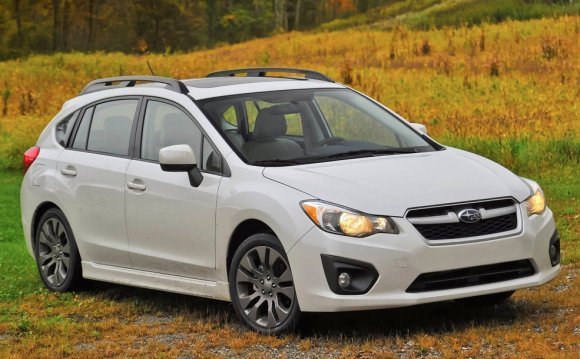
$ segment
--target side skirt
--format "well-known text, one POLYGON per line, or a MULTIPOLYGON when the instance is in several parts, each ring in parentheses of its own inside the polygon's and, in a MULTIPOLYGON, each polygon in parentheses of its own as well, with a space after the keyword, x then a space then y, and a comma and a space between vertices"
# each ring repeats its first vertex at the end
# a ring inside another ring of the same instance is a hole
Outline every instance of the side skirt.
POLYGON ((144 288, 202 297, 226 301, 230 301, 228 282, 215 282, 145 271, 119 267, 97 264, 92 262, 82 261, 83 278, 144 288))

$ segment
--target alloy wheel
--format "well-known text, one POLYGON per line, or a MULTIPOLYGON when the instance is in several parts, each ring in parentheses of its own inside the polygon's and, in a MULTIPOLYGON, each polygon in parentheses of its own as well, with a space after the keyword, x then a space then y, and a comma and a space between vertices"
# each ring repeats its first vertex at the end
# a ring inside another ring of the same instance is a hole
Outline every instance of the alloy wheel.
POLYGON ((64 225, 61 221, 56 218, 49 218, 44 223, 40 229, 39 237, 38 256, 38 261, 41 273, 49 284, 55 287, 61 286, 65 281, 69 273, 70 263, 70 243, 68 235, 64 225))
POLYGON ((248 250, 242 258, 237 268, 236 277, 237 295, 241 309, 248 320, 265 329, 275 328, 284 323, 289 316, 295 303, 295 289, 291 271, 287 261, 277 250, 268 246, 257 246, 248 250))

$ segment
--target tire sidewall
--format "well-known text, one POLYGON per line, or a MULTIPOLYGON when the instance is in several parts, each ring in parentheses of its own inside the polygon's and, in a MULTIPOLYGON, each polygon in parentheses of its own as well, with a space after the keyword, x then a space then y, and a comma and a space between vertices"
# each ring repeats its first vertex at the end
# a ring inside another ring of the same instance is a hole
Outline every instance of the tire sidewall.
POLYGON ((249 236, 236 250, 231 262, 228 275, 230 296, 235 312, 247 326, 256 331, 270 335, 274 335, 294 330, 300 321, 302 314, 300 310, 298 300, 297 301, 296 291, 292 309, 286 321, 280 325, 274 328, 265 328, 249 321, 246 317, 245 313, 241 310, 237 293, 236 275, 239 264, 244 255, 250 250, 259 246, 267 246, 272 248, 279 252, 289 265, 288 258, 284 249, 277 237, 269 233, 260 233, 249 236))
POLYGON ((34 251, 36 264, 41 279, 47 289, 56 292, 66 292, 74 288, 82 276, 81 264, 81 260, 73 233, 69 223, 62 211, 58 209, 54 208, 46 211, 41 217, 38 223, 35 233, 34 251), (39 242, 40 230, 46 221, 52 218, 58 219, 64 226, 70 243, 70 256, 69 269, 65 281, 59 286, 54 286, 47 281, 42 272, 39 260, 40 240, 39 242))

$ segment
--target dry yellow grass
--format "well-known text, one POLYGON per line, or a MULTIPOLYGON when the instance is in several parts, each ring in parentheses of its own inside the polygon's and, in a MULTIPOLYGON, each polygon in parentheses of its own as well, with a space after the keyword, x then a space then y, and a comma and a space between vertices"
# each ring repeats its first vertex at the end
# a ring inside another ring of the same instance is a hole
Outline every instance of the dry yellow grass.
POLYGON ((450 303, 443 303, 403 309, 355 313, 318 314, 309 318, 301 333, 280 338, 258 335, 241 327, 228 304, 213 301, 104 284, 96 285, 96 290, 70 295, 61 295, 43 292, 24 299, 17 308, 0 302, 0 311, 14 320, 0 324, 0 356, 8 358, 33 358, 80 357, 86 358, 155 356, 160 357, 192 356, 196 357, 239 356, 260 358, 273 353, 295 357, 308 355, 352 358, 431 357, 457 358, 480 357, 489 358, 510 357, 542 358, 547 357, 577 357, 580 353, 580 318, 577 312, 577 299, 580 295, 580 271, 572 264, 553 282, 540 288, 518 292, 508 304, 489 308, 468 307, 450 303))
POLYGON ((35 56, 25 59, 0 63, 0 91, 9 91, 6 107, 7 116, 1 119, 8 131, 23 122, 22 115, 32 115, 47 120, 56 113, 64 101, 78 94, 85 84, 96 78, 124 74, 148 74, 147 59, 158 74, 180 78, 198 77, 217 69, 262 65, 297 66, 319 70, 338 80, 352 85, 391 106, 409 119, 426 122, 435 136, 450 134, 455 136, 500 137, 528 136, 538 139, 577 135, 580 128, 578 101, 580 85, 580 17, 563 17, 556 19, 546 19, 421 32, 399 28, 392 32, 366 31, 345 31, 326 33, 291 33, 231 46, 188 54, 166 56, 162 55, 134 56, 119 54, 62 54, 51 56, 35 56))

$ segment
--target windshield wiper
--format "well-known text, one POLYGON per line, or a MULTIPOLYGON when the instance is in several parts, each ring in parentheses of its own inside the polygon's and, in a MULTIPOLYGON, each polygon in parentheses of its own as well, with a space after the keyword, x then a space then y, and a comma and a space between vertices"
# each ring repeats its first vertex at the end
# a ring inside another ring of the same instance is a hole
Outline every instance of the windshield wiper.
POLYGON ((253 165, 270 167, 268 166, 286 166, 291 165, 304 164, 305 162, 299 160, 293 159, 273 159, 271 160, 265 160, 253 161, 252 163, 253 165))
POLYGON ((287 166, 312 163, 319 162, 323 160, 328 160, 350 158, 358 158, 389 154, 402 154, 417 153, 417 150, 413 148, 389 148, 387 149, 374 149, 358 150, 338 153, 329 155, 313 156, 291 159, 278 159, 254 161, 251 163, 254 165, 270 167, 268 166, 287 166))
POLYGON ((354 158, 365 157, 388 154, 402 154, 417 153, 417 150, 413 148, 389 148, 387 149, 373 149, 359 150, 344 152, 328 155, 321 156, 307 157, 305 159, 315 160, 328 159, 354 158))

